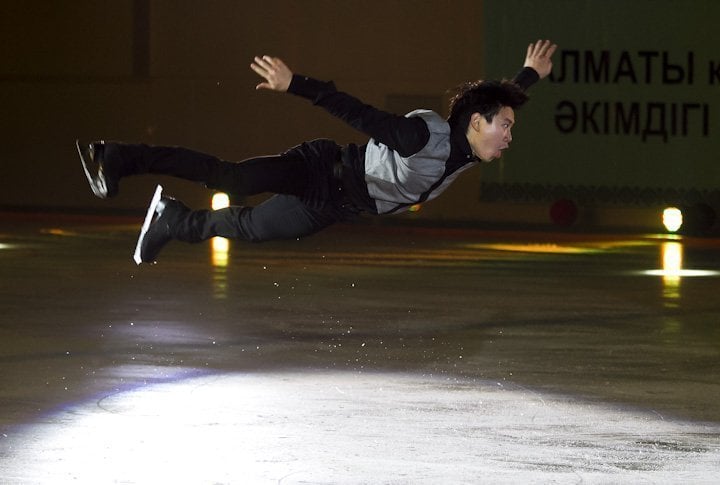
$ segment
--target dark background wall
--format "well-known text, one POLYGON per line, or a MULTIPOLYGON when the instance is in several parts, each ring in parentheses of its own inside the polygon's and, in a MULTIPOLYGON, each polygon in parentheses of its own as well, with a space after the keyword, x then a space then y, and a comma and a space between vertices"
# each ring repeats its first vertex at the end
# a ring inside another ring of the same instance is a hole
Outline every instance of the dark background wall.
MULTIPOLYGON (((248 67, 254 55, 267 54, 282 57, 294 71, 335 81, 338 86, 379 107, 403 111, 419 103, 444 111, 447 88, 482 75, 482 2, 387 0, 344 1, 132 0, 56 0, 3 1, 0 29, 0 97, 3 108, 0 144, 2 179, 0 206, 92 210, 140 209, 145 205, 157 178, 123 179, 120 196, 110 201, 96 200, 87 188, 74 148, 74 140, 106 139, 187 146, 236 161, 254 155, 278 152, 307 139, 327 137, 343 142, 361 142, 363 137, 300 98, 253 89, 259 79, 248 67)), ((208 192, 192 184, 167 179, 161 181, 192 206, 207 206, 208 192)), ((517 54, 518 66, 522 61, 522 52, 517 54)))

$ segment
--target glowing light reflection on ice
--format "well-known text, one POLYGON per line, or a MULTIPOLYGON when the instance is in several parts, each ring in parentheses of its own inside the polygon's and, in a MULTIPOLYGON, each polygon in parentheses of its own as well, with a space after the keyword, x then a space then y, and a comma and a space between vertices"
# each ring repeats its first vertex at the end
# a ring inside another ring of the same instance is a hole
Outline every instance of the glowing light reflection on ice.
POLYGON ((720 426, 673 422, 654 413, 631 412, 577 401, 569 397, 540 394, 507 382, 468 381, 401 374, 361 374, 334 372, 232 374, 198 377, 111 394, 101 399, 73 407, 26 428, 20 436, 11 436, 13 444, 0 465, 0 474, 9 480, 21 478, 32 483, 234 483, 374 483, 400 480, 409 483, 445 483, 474 482, 480 477, 494 481, 602 480, 607 481, 666 480, 678 482, 715 476, 720 472, 720 426))

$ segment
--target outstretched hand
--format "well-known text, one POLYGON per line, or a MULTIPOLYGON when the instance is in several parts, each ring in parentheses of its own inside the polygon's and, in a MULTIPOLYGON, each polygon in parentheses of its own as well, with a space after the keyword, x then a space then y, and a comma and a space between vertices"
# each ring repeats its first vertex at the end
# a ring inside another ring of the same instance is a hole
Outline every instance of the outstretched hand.
POLYGON ((537 42, 528 46, 527 53, 525 60, 524 67, 529 67, 535 70, 539 74, 540 80, 548 76, 552 70, 552 62, 551 58, 557 48, 557 45, 548 40, 538 40, 537 42))
POLYGON ((293 73, 284 63, 281 59, 265 55, 261 57, 254 57, 254 61, 249 67, 266 80, 256 86, 256 89, 265 89, 282 92, 287 91, 292 79, 293 73))

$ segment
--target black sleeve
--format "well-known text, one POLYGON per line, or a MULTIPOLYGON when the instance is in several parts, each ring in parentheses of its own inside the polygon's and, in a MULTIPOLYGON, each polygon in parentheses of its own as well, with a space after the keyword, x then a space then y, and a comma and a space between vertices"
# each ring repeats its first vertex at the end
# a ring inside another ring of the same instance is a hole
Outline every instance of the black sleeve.
POLYGON ((321 81, 311 78, 294 74, 288 92, 308 99, 315 105, 319 106, 340 119, 379 142, 398 152, 402 156, 409 156, 419 151, 426 145, 430 135, 427 125, 423 119, 419 117, 408 118, 383 111, 366 104, 358 99, 336 89, 334 83, 321 81))
POLYGON ((525 67, 513 78, 513 82, 518 85, 525 91, 534 84, 540 80, 538 73, 533 69, 529 67, 525 67))

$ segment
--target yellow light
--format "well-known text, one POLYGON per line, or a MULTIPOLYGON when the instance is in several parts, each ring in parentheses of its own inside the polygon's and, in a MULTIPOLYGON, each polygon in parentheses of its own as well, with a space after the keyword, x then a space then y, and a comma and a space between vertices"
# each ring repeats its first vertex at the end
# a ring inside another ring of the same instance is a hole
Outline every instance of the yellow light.
POLYGON ((683 221, 683 216, 681 210, 677 208, 673 207, 668 207, 663 212, 663 223, 665 227, 668 231, 673 233, 678 231, 682 225, 683 221))
POLYGON ((223 267, 227 266, 228 261, 229 247, 229 240, 225 238, 221 237, 214 237, 211 239, 212 259, 212 265, 218 267, 223 267))
POLYGON ((467 246, 476 249, 485 249, 501 251, 548 254, 578 254, 598 252, 600 250, 589 247, 573 246, 562 246, 550 243, 546 244, 539 243, 535 244, 530 243, 526 244, 501 243, 491 244, 471 244, 467 246))
POLYGON ((671 277, 678 277, 682 274, 683 256, 683 247, 681 243, 677 242, 664 242, 661 249, 662 253, 663 267, 666 276, 671 277))
POLYGON ((419 212, 421 209, 421 204, 415 204, 411 206, 410 206, 408 210, 410 212, 419 212))
POLYGON ((78 234, 77 232, 65 230, 66 229, 56 228, 50 228, 48 229, 41 229, 41 231, 40 232, 44 234, 48 234, 56 236, 77 236, 78 234))
POLYGON ((215 299, 226 299, 228 292, 228 273, 227 269, 229 260, 229 253, 230 241, 222 237, 215 237, 211 239, 211 262, 213 271, 212 273, 213 295, 215 299))
POLYGON ((229 205, 229 196, 224 193, 218 192, 213 195, 212 200, 211 206, 213 210, 216 210, 228 207, 229 205))
POLYGON ((683 268, 683 248, 682 243, 675 241, 668 241, 663 243, 661 247, 662 269, 658 269, 643 271, 642 274, 654 276, 662 276, 665 284, 669 286, 677 286, 681 278, 690 277, 698 277, 719 276, 720 272, 714 270, 688 269, 683 268))
MULTIPOLYGON (((213 267, 226 267, 227 265, 229 249, 229 240, 222 237, 215 237, 211 239, 212 261, 213 267)), ((218 192, 213 195, 211 205, 213 210, 216 210, 229 207, 229 197, 226 193, 218 192)))

